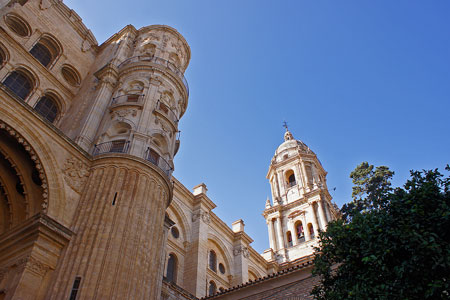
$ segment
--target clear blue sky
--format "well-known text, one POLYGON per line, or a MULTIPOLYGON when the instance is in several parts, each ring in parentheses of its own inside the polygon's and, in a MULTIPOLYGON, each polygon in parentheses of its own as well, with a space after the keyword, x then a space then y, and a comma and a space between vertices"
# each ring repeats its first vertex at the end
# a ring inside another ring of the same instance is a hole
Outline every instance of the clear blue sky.
POLYGON ((191 87, 188 111, 180 122, 181 147, 175 161, 175 176, 189 189, 202 182, 207 183, 209 197, 219 206, 213 211, 228 224, 240 218, 244 218, 247 233, 255 240, 252 246, 261 252, 268 247, 266 223, 261 215, 270 187, 265 177, 274 151, 283 140, 282 122, 286 120, 294 137, 303 141, 317 154, 328 174, 328 185, 336 203, 340 206, 351 199, 351 181, 348 174, 363 160, 376 165, 386 165, 395 171, 394 185, 402 185, 408 177, 411 169, 443 168, 449 162, 450 146, 450 0, 378 0, 258 1, 166 0, 162 1, 140 0, 117 1, 105 0, 72 0, 64 2, 76 11, 101 43, 129 23, 138 28, 153 24, 164 24, 174 27, 186 38, 193 52, 190 65, 185 75, 191 87))

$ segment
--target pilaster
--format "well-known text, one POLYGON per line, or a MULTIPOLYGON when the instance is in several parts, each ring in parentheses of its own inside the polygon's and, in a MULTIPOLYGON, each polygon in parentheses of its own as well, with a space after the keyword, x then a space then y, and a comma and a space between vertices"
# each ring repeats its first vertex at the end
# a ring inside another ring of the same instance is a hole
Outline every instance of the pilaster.
POLYGON ((72 236, 72 232, 67 228, 52 219, 45 214, 39 213, 18 226, 0 235, 0 289, 6 292, 6 299, 44 299, 46 290, 49 288, 51 278, 60 258, 60 253, 67 244, 72 236))
POLYGON ((79 144, 85 151, 89 151, 94 142, 95 135, 111 101, 111 97, 118 78, 118 72, 116 67, 112 64, 109 64, 104 67, 94 74, 99 80, 99 84, 97 88, 97 92, 88 113, 86 118, 83 122, 82 128, 78 136, 76 137, 75 142, 79 144))
POLYGON ((206 272, 208 265, 208 234, 210 221, 210 211, 216 206, 206 195, 207 190, 206 185, 202 183, 194 188, 194 208, 192 216, 192 237, 190 246, 187 255, 190 258, 186 262, 183 281, 187 290, 198 297, 206 296, 206 272))

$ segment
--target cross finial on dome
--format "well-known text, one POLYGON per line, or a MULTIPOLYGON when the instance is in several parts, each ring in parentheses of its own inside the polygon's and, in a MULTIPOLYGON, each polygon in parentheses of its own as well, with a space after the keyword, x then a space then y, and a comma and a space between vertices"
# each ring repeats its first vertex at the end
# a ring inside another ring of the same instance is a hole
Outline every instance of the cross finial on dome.
POLYGON ((293 138, 293 137, 292 133, 288 130, 288 126, 286 121, 283 122, 283 127, 285 127, 286 131, 284 135, 284 139, 285 141, 292 140, 293 138))

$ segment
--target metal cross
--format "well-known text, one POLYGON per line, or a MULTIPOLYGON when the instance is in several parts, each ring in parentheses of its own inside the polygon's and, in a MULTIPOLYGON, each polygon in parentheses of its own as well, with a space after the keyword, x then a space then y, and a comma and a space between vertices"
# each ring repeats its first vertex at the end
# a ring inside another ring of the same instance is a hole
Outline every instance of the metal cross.
POLYGON ((285 131, 288 131, 288 126, 286 121, 284 121, 283 123, 283 127, 287 130, 285 131))

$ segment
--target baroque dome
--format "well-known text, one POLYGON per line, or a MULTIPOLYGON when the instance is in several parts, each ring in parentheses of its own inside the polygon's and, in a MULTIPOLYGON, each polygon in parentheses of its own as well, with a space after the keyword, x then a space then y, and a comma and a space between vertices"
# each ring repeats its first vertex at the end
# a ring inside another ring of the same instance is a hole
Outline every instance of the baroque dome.
POLYGON ((309 154, 314 154, 314 153, 305 143, 300 140, 295 140, 291 132, 287 130, 284 135, 284 139, 285 141, 279 146, 275 152, 275 156, 280 155, 287 154, 293 150, 297 149, 301 152, 309 154))

